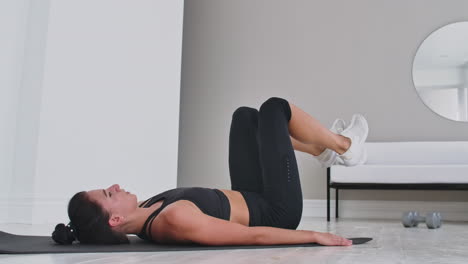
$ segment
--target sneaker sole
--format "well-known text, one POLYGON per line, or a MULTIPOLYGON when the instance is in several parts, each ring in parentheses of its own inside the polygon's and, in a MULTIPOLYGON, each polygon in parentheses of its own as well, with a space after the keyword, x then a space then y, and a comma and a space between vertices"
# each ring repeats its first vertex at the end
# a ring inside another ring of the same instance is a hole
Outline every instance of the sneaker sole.
MULTIPOLYGON (((363 123, 365 128, 365 132, 363 136, 359 138, 359 141, 357 142, 360 146, 361 144, 363 145, 366 140, 367 140, 369 129, 367 120, 360 114, 354 114, 352 117, 349 127, 350 128, 354 126, 358 119, 363 123)), ((363 162, 365 162, 363 155, 366 155, 367 153, 361 153, 361 157, 359 161, 356 164, 352 165, 346 165, 347 162, 343 161, 346 166, 351 166, 362 165, 363 162)), ((362 146, 363 150, 365 152, 364 146, 362 146)), ((345 129, 341 134, 346 131, 345 129)))

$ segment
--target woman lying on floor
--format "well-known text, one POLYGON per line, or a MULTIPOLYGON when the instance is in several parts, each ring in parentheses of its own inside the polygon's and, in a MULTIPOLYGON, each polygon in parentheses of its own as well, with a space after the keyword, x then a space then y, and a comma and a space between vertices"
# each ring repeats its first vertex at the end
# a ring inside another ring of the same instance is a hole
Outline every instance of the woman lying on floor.
POLYGON ((232 190, 204 188, 197 187, 172 189, 159 194, 145 201, 138 202, 136 196, 115 185, 108 188, 76 193, 68 204, 68 214, 71 222, 66 226, 62 224, 57 225, 52 237, 57 243, 70 244, 76 239, 82 243, 101 244, 129 243, 126 234, 137 234, 140 238, 158 243, 196 243, 206 245, 260 245, 318 243, 324 245, 349 246, 352 242, 335 234, 296 229, 301 219, 303 199, 294 149, 312 154, 326 167, 339 162, 347 166, 355 166, 363 163, 366 155, 364 145, 368 132, 367 122, 362 115, 354 115, 348 128, 340 118, 334 122, 331 131, 324 127, 315 119, 296 106, 281 98, 273 97, 264 102, 258 110, 247 107, 240 107, 233 113, 229 139, 229 167, 232 190))

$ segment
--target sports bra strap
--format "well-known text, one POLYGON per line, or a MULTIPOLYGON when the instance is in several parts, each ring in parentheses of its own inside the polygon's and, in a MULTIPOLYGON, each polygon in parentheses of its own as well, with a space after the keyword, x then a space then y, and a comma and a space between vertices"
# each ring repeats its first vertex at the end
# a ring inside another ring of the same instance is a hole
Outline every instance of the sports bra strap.
MULTIPOLYGON (((162 197, 153 203, 152 204, 159 202, 160 200, 164 200, 160 207, 150 214, 148 218, 147 218, 139 235, 144 236, 142 237, 147 237, 151 240, 152 240, 152 236, 151 227, 153 222, 156 217, 161 211, 165 207, 165 203, 166 201, 164 197, 162 197), (150 229, 150 232, 147 232, 147 229, 150 229)), ((147 203, 148 202, 144 202, 143 204, 147 203)))

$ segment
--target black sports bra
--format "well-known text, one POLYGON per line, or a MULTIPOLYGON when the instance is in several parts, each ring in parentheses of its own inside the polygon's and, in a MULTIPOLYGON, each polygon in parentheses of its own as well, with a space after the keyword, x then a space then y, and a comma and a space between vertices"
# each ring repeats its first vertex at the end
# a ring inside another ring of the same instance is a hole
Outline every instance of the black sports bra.
POLYGON ((179 200, 187 200, 193 202, 204 213, 211 216, 229 221, 230 217, 230 210, 231 210, 228 198, 226 197, 224 193, 217 189, 197 187, 188 187, 184 188, 177 188, 166 191, 155 196, 143 202, 139 207, 147 208, 159 201, 164 200, 161 206, 150 215, 145 222, 141 231, 136 235, 142 239, 153 241, 151 233, 151 225, 158 214, 168 205, 179 200))

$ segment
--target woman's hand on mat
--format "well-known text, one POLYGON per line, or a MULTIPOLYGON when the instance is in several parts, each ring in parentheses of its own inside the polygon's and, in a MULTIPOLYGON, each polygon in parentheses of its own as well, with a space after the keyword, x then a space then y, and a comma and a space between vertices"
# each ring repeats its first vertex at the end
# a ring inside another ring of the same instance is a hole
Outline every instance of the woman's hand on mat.
POLYGON ((315 232, 314 234, 315 238, 315 242, 321 244, 321 245, 332 246, 348 246, 352 245, 352 241, 342 237, 329 233, 315 232))

